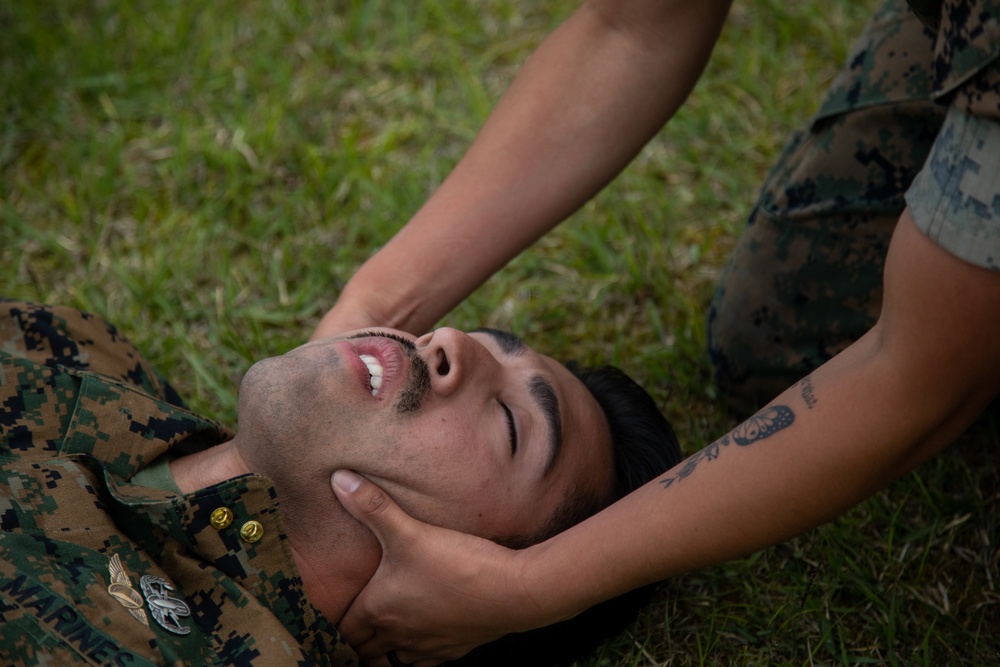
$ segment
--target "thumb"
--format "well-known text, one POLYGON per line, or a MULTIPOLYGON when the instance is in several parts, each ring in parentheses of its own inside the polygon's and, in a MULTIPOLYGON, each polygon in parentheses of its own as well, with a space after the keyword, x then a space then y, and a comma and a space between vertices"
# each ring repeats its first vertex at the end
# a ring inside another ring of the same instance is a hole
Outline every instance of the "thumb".
POLYGON ((336 470, 331 479, 333 489, 338 499, 348 512, 372 531, 385 550, 405 530, 407 523, 416 521, 407 515, 381 488, 351 470, 336 470))

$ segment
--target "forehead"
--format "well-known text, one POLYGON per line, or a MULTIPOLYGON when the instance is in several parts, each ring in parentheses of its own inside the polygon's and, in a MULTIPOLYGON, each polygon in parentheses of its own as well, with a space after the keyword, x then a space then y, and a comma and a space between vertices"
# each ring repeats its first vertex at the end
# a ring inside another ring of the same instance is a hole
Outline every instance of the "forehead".
MULTIPOLYGON (((470 332, 471 336, 482 342, 506 366, 512 369, 512 382, 531 387, 540 379, 551 388, 557 403, 561 432, 553 465, 545 476, 545 481, 551 488, 564 490, 567 484, 591 489, 602 495, 611 489, 613 478, 613 459, 610 432, 603 410, 583 383, 561 363, 534 350, 511 333, 489 329, 470 332)), ((533 392, 537 402, 542 403, 537 390, 533 392)))

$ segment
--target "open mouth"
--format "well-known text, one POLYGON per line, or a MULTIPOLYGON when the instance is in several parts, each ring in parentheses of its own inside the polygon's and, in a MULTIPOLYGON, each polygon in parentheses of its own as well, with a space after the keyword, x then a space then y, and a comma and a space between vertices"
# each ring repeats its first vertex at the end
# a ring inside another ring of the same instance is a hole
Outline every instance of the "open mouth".
POLYGON ((383 377, 383 368, 376 357, 368 354, 362 354, 358 356, 365 364, 368 370, 370 377, 370 387, 372 396, 377 396, 383 377))

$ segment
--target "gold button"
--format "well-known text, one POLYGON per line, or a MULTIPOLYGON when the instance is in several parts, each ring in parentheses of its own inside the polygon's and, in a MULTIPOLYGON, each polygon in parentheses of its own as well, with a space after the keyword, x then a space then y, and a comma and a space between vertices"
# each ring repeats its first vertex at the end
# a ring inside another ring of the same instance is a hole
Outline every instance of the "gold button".
POLYGON ((233 522, 234 516, 233 511, 226 507, 220 507, 213 511, 210 517, 210 522, 213 527, 219 530, 225 529, 233 522))
POLYGON ((264 528, 262 524, 253 520, 245 523, 240 530, 240 534, 243 540, 249 543, 253 543, 259 541, 263 536, 264 532, 264 528))

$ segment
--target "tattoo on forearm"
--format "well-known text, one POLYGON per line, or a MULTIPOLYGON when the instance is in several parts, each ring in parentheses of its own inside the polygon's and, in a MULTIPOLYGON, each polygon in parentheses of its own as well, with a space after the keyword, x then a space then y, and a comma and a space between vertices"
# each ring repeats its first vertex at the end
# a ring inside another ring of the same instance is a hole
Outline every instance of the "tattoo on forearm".
POLYGON ((795 418, 794 412, 788 407, 779 405, 766 408, 743 422, 732 431, 687 459, 682 468, 674 474, 666 476, 658 482, 666 488, 690 476, 702 461, 711 461, 718 458, 723 448, 733 444, 740 446, 747 446, 767 438, 791 425, 795 418))
POLYGON ((803 400, 806 404, 808 409, 812 409, 816 405, 817 401, 811 379, 811 375, 806 377, 799 382, 801 386, 801 395, 803 400))

